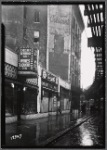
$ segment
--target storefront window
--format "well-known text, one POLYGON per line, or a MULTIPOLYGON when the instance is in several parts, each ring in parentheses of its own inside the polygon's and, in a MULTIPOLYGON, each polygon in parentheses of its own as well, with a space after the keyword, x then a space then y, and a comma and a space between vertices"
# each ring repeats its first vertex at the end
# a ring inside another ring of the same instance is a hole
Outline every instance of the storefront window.
POLYGON ((24 99, 22 111, 22 114, 33 114, 37 113, 37 89, 33 89, 27 88, 24 87, 23 89, 24 95, 24 99))
POLYGON ((44 113, 48 112, 49 108, 49 96, 50 98, 49 91, 48 90, 42 89, 42 95, 41 108, 41 112, 44 113))
POLYGON ((5 115, 8 116, 12 116, 17 114, 17 86, 12 83, 6 83, 5 86, 4 94, 5 106, 5 115))

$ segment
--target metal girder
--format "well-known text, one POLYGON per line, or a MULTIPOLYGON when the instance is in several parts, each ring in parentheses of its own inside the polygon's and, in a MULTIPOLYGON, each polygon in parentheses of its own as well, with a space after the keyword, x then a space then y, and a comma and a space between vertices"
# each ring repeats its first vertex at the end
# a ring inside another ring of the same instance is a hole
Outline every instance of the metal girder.
POLYGON ((92 3, 94 4, 89 4, 85 5, 85 9, 84 14, 86 16, 88 16, 88 27, 90 27, 92 33, 92 37, 88 38, 88 47, 94 47, 95 51, 94 52, 95 56, 96 68, 96 73, 97 71, 96 75, 97 75, 95 78, 97 78, 97 76, 99 77, 98 78, 102 77, 104 74, 104 61, 103 63, 104 55, 104 42, 103 44, 104 40, 104 32, 105 34, 104 29, 105 24, 104 20, 105 22, 104 11, 104 7, 103 2, 100 6, 100 4, 96 4, 92 3))
POLYGON ((88 27, 92 27, 104 25, 104 22, 95 22, 97 23, 93 22, 95 23, 90 23, 89 22, 88 27))
POLYGON ((102 47, 102 37, 98 37, 97 36, 89 38, 88 39, 88 47, 102 47))
POLYGON ((92 15, 94 14, 103 12, 103 8, 102 10, 100 9, 94 10, 90 10, 90 11, 86 9, 85 8, 84 14, 85 16, 92 15))
POLYGON ((98 54, 102 54, 102 50, 100 51, 96 51, 95 49, 94 53, 100 55, 98 54))

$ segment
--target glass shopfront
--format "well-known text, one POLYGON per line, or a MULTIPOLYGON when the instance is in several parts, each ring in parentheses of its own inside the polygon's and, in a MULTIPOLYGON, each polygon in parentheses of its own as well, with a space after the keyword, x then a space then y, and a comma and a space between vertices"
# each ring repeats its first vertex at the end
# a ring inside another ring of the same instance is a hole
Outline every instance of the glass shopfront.
POLYGON ((42 89, 42 94, 41 107, 41 113, 43 113, 48 112, 49 108, 49 103, 50 95, 48 90, 46 90, 42 89))
POLYGON ((6 117, 11 116, 17 115, 17 85, 11 82, 7 83, 9 82, 6 82, 4 88, 4 93, 5 107, 5 116, 8 116, 6 117))
POLYGON ((58 91, 58 78, 54 75, 52 73, 48 72, 44 69, 42 69, 42 84, 41 82, 42 88, 42 92, 41 90, 42 94, 41 108, 41 112, 53 112, 57 110, 57 99, 58 95, 57 97, 58 91))
POLYGON ((60 96, 61 94, 60 98, 61 102, 60 101, 61 105, 61 110, 69 110, 70 108, 70 104, 71 106, 69 99, 70 98, 69 95, 69 90, 66 89, 62 87, 60 89, 60 96))
POLYGON ((37 89, 35 88, 24 87, 23 90, 24 97, 22 105, 22 114, 28 115, 31 114, 36 114, 37 112, 37 89))
POLYGON ((20 115, 23 114, 33 114, 37 113, 37 89, 35 88, 31 88, 27 86, 25 87, 21 85, 15 84, 17 83, 12 82, 8 81, 10 82, 5 82, 4 91, 5 108, 5 116, 8 117, 17 115, 20 119, 20 115))
POLYGON ((57 109, 57 92, 55 92, 50 89, 46 89, 44 88, 46 87, 42 88, 42 94, 41 109, 41 113, 46 112, 55 112, 57 109))

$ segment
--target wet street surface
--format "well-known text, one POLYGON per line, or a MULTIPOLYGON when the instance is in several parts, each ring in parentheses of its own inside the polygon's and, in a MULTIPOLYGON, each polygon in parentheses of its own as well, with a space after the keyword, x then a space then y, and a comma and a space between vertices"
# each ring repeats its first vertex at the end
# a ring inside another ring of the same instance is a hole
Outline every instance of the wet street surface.
POLYGON ((76 114, 72 115, 68 114, 64 114, 62 115, 54 116, 50 115, 49 117, 38 119, 36 119, 24 121, 18 122, 20 123, 7 124, 5 128, 6 136, 6 145, 9 146, 18 146, 16 147, 25 146, 35 146, 40 145, 41 142, 45 142, 44 141, 52 136, 56 135, 57 132, 62 131, 67 128, 72 121, 73 121, 73 124, 77 119, 78 118, 82 116, 76 114))
POLYGON ((104 129, 103 118, 100 116, 95 116, 97 117, 93 117, 74 129, 70 131, 65 135, 60 138, 49 145, 49 146, 54 147, 98 147, 96 148, 104 147, 104 138, 105 140, 104 136, 105 132, 104 134, 104 129))
MULTIPOLYGON (((62 132, 70 127, 74 127, 74 126, 82 121, 83 121, 88 117, 91 115, 73 114, 61 114, 63 115, 55 116, 51 116, 44 118, 32 120, 22 121, 18 123, 8 124, 7 124, 5 129, 6 131, 6 144, 5 142, 6 147, 31 147, 42 147, 41 145, 50 138, 53 137, 62 132)), ((91 119, 84 123, 80 126, 75 128, 71 131, 70 131, 60 138, 55 142, 50 143, 49 145, 45 144, 43 144, 47 146, 45 147, 68 147, 88 146, 102 146, 104 145, 103 141, 104 143, 103 135, 104 135, 103 131, 104 131, 103 125, 103 121, 102 118, 104 117, 91 117, 91 119)))

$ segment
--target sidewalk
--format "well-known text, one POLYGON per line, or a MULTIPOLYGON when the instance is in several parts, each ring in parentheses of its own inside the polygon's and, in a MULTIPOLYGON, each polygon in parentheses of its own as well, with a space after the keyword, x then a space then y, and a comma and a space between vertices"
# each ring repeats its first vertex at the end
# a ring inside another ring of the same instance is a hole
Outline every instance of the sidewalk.
POLYGON ((49 117, 33 120, 22 121, 18 123, 8 124, 6 124, 6 129, 5 127, 6 133, 6 147, 43 147, 56 138, 57 138, 66 132, 70 130, 69 129, 73 128, 78 125, 85 121, 90 115, 88 114, 85 115, 81 114, 74 113, 72 114, 63 114, 56 116, 50 115, 49 117))

